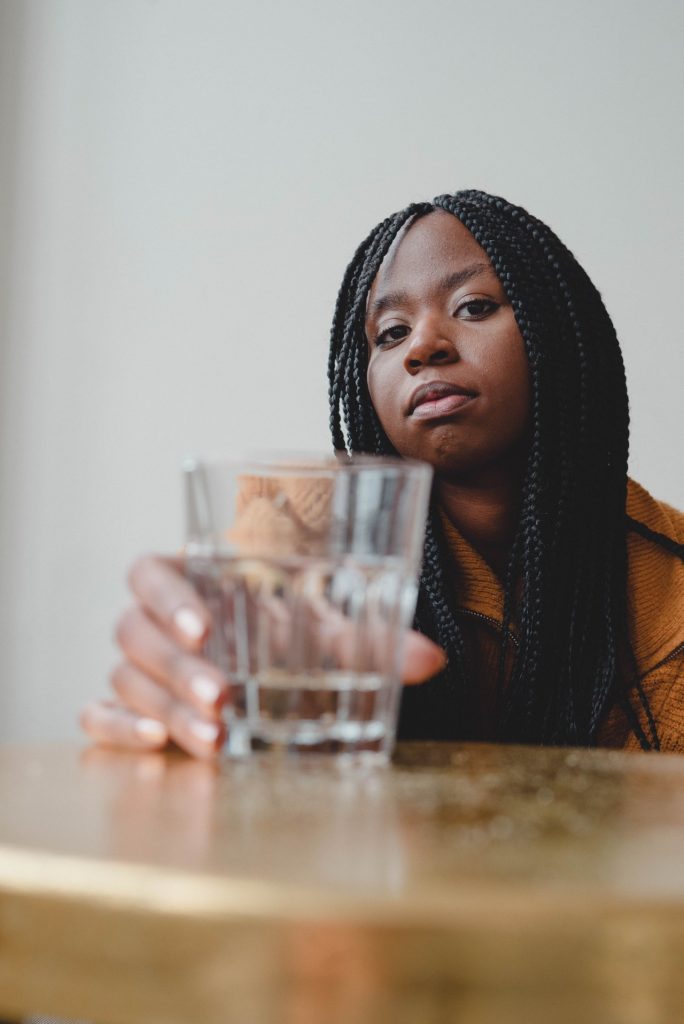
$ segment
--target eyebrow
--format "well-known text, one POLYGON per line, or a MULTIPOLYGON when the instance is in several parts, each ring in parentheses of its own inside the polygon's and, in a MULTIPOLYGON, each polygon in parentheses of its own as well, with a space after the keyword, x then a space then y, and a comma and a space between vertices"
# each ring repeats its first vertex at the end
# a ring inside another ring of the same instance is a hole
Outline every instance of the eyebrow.
MULTIPOLYGON (((488 263, 479 262, 468 266, 447 276, 441 280, 437 287, 440 292, 450 292, 483 272, 493 273, 492 268, 488 263)), ((371 303, 367 315, 376 317, 389 308, 408 304, 410 297, 409 293, 405 291, 394 291, 378 297, 371 303)))

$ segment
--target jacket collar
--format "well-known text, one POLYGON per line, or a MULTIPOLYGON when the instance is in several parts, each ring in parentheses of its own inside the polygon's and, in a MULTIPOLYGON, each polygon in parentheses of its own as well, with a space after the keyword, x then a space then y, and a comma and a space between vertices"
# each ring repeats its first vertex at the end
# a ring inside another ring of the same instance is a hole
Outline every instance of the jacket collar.
MULTIPOLYGON (((646 673, 666 658, 684 642, 684 563, 652 542, 629 530, 628 537, 628 601, 630 628, 635 656, 641 672, 646 673)), ((458 607, 487 617, 502 625, 504 596, 503 584, 489 565, 442 512, 441 521, 446 541, 456 563, 455 595, 458 607)), ((627 514, 651 528, 676 540, 684 534, 684 514, 656 500, 636 482, 628 480, 627 514)))

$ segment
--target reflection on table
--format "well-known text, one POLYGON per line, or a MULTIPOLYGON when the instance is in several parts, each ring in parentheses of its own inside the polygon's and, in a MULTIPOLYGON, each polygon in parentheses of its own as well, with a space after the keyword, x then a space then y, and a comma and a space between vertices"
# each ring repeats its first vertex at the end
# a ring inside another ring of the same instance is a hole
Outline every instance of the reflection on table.
POLYGON ((398 749, 394 766, 383 770, 346 770, 316 760, 298 765, 261 760, 212 766, 178 755, 144 755, 71 747, 4 748, 0 753, 0 1013, 10 1017, 40 1013, 105 1022, 316 1023, 396 1021, 532 1022, 588 1019, 625 1024, 678 1020, 684 988, 684 757, 481 745, 406 744, 398 749))

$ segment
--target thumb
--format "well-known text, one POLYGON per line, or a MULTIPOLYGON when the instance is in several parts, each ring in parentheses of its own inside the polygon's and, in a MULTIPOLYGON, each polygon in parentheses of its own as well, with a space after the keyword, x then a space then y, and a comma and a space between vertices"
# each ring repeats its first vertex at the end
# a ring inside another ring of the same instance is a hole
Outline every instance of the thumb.
POLYGON ((446 665, 446 655, 442 648, 422 634, 412 630, 405 636, 404 657, 402 673, 402 683, 409 685, 418 684, 426 681, 444 669, 446 665))

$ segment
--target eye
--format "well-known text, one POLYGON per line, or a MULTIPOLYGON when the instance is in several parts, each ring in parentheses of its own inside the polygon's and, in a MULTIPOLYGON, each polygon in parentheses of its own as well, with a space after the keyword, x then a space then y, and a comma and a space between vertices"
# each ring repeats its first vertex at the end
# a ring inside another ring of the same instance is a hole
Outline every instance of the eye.
POLYGON ((377 336, 375 342, 376 347, 386 347, 392 343, 400 341, 409 334, 409 328, 405 325, 397 324, 388 327, 381 331, 377 336))
POLYGON ((469 299, 459 305, 454 315, 466 320, 479 320, 485 318, 498 309, 498 304, 492 300, 486 299, 469 299))

